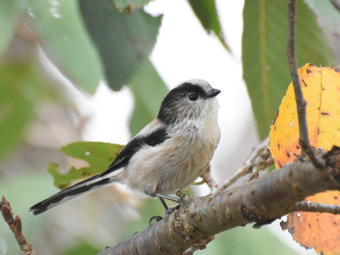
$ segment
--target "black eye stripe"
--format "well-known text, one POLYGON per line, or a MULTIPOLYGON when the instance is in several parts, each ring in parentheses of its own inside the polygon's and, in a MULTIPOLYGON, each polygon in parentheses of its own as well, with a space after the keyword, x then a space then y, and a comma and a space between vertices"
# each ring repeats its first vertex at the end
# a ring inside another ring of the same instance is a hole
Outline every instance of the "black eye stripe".
POLYGON ((203 88, 201 86, 190 84, 192 83, 183 83, 183 84, 172 90, 167 94, 162 103, 161 109, 162 108, 166 108, 173 104, 178 100, 182 98, 188 97, 189 94, 198 94, 196 95, 203 98, 207 97, 207 95, 203 88))
POLYGON ((175 91, 173 92, 188 92, 195 93, 202 96, 206 95, 206 94, 202 87, 195 85, 194 85, 190 83, 185 83, 181 85, 174 89, 175 91))

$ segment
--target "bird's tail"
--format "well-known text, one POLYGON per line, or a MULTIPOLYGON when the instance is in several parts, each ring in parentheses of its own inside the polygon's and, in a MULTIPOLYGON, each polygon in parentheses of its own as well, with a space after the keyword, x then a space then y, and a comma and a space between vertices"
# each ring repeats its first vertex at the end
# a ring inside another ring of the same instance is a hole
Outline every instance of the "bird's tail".
POLYGON ((100 175, 97 175, 78 183, 63 190, 44 200, 32 206, 29 210, 33 212, 34 216, 44 212, 49 209, 62 203, 72 200, 85 194, 93 191, 99 188, 109 185, 114 181, 114 177, 104 177, 100 175))

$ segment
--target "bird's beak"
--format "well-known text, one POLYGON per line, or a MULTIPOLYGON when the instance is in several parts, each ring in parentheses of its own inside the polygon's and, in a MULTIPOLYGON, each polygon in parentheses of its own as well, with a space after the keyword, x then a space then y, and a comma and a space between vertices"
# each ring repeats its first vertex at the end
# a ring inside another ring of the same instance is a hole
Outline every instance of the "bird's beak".
POLYGON ((208 97, 211 98, 217 96, 221 91, 217 89, 211 89, 208 93, 208 97))

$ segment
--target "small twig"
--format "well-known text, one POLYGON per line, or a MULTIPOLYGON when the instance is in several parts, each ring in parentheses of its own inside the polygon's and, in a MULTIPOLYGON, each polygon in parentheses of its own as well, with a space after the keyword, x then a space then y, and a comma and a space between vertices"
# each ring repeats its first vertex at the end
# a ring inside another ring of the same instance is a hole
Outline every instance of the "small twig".
POLYGON ((340 205, 323 204, 310 202, 304 201, 300 201, 302 202, 297 202, 293 208, 292 211, 311 212, 327 213, 336 214, 340 214, 340 205))
POLYGON ((5 221, 9 226, 15 237, 19 245, 21 250, 24 251, 24 255, 36 255, 36 252, 32 250, 32 245, 28 244, 25 238, 22 233, 22 223, 20 218, 17 214, 14 220, 13 215, 13 213, 10 204, 4 196, 2 196, 2 200, 0 203, 0 210, 3 217, 5 221))
POLYGON ((258 174, 258 172, 273 164, 273 160, 270 158, 271 154, 268 147, 269 139, 270 138, 266 138, 259 146, 254 149, 252 153, 240 169, 239 169, 228 179, 217 187, 217 191, 213 190, 214 193, 219 192, 227 188, 237 181, 237 180, 246 175, 252 172, 253 172, 252 179, 257 178, 258 174))
POLYGON ((252 179, 257 179, 259 176, 259 172, 266 169, 269 166, 273 164, 274 164, 274 159, 270 157, 270 158, 267 159, 258 163, 254 164, 253 170, 251 170, 251 176, 249 177, 249 181, 254 180, 252 179))
POLYGON ((289 63, 290 72, 294 88, 295 96, 297 107, 298 118, 299 126, 299 143, 301 146, 301 155, 307 154, 309 158, 316 168, 321 169, 323 165, 322 165, 321 161, 317 160, 310 145, 307 126, 306 117, 306 103, 303 97, 297 68, 297 62, 295 50, 295 14, 296 10, 295 6, 296 0, 288 0, 288 38, 287 49, 286 51, 289 63))
POLYGON ((216 183, 213 179, 211 175, 210 169, 210 165, 209 165, 205 172, 201 175, 201 177, 206 184, 208 185, 211 190, 215 189, 217 188, 217 184, 216 183))

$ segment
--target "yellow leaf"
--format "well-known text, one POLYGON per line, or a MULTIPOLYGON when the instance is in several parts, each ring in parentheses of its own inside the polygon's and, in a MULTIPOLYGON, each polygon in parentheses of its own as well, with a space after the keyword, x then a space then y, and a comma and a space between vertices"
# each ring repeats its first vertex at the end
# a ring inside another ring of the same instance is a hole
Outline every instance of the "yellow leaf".
MULTIPOLYGON (((340 147, 340 73, 329 67, 317 67, 311 64, 307 64, 299 69, 299 74, 303 96, 306 102, 306 116, 310 142, 312 146, 326 150, 330 150, 334 144, 340 147)), ((340 254, 340 216, 329 214, 302 213, 289 214, 287 227, 291 230, 294 239, 304 246, 309 248, 313 247, 318 253, 329 254, 340 254)), ((271 126, 270 137, 270 149, 277 168, 293 161, 299 155, 301 150, 298 143, 299 133, 299 129, 296 104, 293 84, 291 83, 281 104, 276 118, 271 126)), ((305 199, 307 201, 331 204, 340 204, 340 192, 335 191, 316 194, 316 195, 305 199)))

